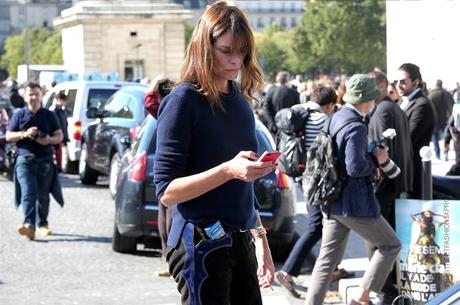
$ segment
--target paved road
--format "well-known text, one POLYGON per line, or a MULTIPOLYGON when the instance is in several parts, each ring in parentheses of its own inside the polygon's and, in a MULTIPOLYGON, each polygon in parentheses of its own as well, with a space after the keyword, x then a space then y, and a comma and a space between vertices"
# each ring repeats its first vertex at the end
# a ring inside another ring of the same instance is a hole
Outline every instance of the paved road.
MULTIPOLYGON (((47 237, 37 236, 36 240, 29 242, 18 236, 15 229, 22 221, 22 212, 14 209, 13 202, 13 184, 0 176, 0 305, 64 305, 71 304, 94 305, 180 305, 179 297, 172 279, 159 278, 156 273, 165 266, 157 251, 140 251, 135 255, 118 254, 112 251, 111 245, 114 205, 107 189, 107 183, 103 182, 93 187, 82 187, 76 176, 61 175, 66 205, 62 210, 56 203, 51 203, 50 226, 55 234, 47 237)), ((355 235, 351 235, 343 264, 346 268, 361 272, 365 269, 366 262, 362 240, 355 235)), ((291 298, 279 285, 274 285, 273 290, 263 289, 264 305, 301 305, 304 301, 291 298)), ((302 284, 299 289, 305 292, 309 276, 300 276, 297 282, 302 284)), ((306 225, 303 216, 298 215, 299 231, 306 225)), ((330 304, 341 304, 336 300, 332 299, 330 304)))

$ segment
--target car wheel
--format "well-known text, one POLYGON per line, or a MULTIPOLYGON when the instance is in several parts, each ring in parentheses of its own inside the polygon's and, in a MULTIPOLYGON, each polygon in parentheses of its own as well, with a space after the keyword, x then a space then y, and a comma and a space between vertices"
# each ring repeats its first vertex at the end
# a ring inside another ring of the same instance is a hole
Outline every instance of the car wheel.
POLYGON ((62 152, 62 164, 63 172, 67 174, 78 174, 78 161, 72 161, 70 160, 68 151, 67 147, 63 147, 62 152))
POLYGON ((124 236, 121 235, 118 230, 117 226, 115 222, 113 230, 112 247, 113 251, 121 253, 133 253, 136 251, 137 243, 136 239, 124 236))
POLYGON ((86 143, 83 143, 82 146, 81 155, 79 163, 79 174, 82 184, 91 185, 92 185, 96 184, 98 177, 98 172, 89 167, 87 163, 88 155, 87 147, 86 143))
POLYGON ((112 198, 114 199, 116 195, 117 189, 117 181, 120 165, 120 158, 118 153, 115 153, 112 157, 110 166, 109 183, 109 190, 112 198))

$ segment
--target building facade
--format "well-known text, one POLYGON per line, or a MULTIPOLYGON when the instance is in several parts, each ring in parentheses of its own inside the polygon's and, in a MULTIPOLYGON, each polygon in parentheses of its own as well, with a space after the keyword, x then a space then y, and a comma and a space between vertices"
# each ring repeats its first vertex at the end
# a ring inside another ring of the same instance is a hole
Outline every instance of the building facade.
POLYGON ((79 74, 117 72, 120 79, 131 81, 146 78, 153 78, 157 75, 163 73, 173 78, 178 78, 183 60, 185 47, 184 32, 185 24, 191 17, 191 12, 183 9, 181 5, 169 3, 169 1, 137 0, 109 0, 104 1, 81 1, 71 8, 63 11, 60 17, 55 19, 54 25, 62 30, 63 59, 64 65, 69 72, 79 74))
POLYGON ((4 47, 4 40, 9 36, 21 33, 24 29, 27 23, 29 28, 38 28, 42 27, 51 28, 53 25, 53 19, 58 16, 63 9, 69 8, 72 4, 72 0, 0 0, 0 52, 2 52, 4 47))
MULTIPOLYGON (((261 0, 236 0, 232 1, 228 0, 227 2, 241 8, 247 15, 254 31, 262 31, 271 24, 276 24, 286 29, 292 29, 301 25, 302 17, 305 11, 304 0, 267 1, 261 0)), ((172 0, 172 2, 184 5, 185 8, 193 11, 193 17, 190 21, 190 25, 194 26, 208 3, 216 2, 213 0, 172 0)))

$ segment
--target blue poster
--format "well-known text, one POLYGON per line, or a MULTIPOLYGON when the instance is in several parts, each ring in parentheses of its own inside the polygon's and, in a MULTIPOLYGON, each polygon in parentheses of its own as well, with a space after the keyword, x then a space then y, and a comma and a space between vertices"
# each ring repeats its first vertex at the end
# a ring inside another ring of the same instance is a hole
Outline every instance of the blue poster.
POLYGON ((396 204, 396 232, 402 243, 402 248, 400 254, 398 283, 402 294, 410 294, 417 305, 424 304, 456 282, 460 280, 460 200, 415 200, 397 199, 396 204))

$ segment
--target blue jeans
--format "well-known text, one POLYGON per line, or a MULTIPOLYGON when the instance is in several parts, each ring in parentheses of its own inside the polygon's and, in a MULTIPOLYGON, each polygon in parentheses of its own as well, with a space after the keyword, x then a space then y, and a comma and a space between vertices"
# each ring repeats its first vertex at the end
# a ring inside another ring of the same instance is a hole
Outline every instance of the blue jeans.
POLYGON ((321 239, 322 235, 322 223, 323 217, 320 206, 317 205, 309 207, 308 212, 308 228, 302 235, 296 243, 283 266, 281 269, 290 275, 297 277, 300 273, 301 268, 303 264, 309 253, 316 243, 321 239))
POLYGON ((33 158, 31 159, 24 156, 18 156, 15 169, 15 173, 21 189, 21 203, 25 216, 24 223, 34 227, 37 225, 40 227, 49 225, 47 219, 49 211, 49 204, 50 200, 49 195, 53 174, 53 165, 52 157, 40 158, 33 158), (38 223, 37 220, 37 213, 38 215, 38 223))
POLYGON ((442 138, 444 136, 445 130, 445 125, 444 127, 440 126, 435 126, 435 128, 432 137, 432 141, 434 145, 435 154, 437 159, 441 159, 440 151, 439 142, 442 138))

